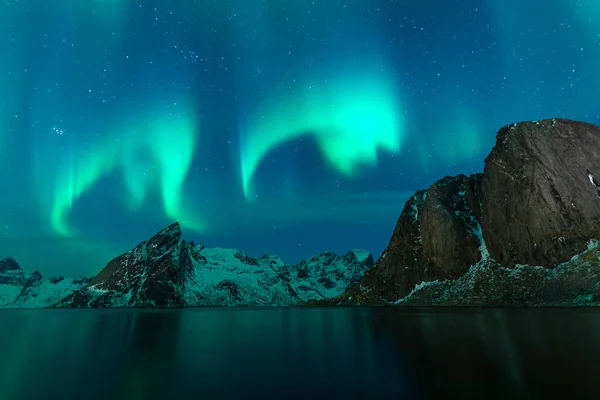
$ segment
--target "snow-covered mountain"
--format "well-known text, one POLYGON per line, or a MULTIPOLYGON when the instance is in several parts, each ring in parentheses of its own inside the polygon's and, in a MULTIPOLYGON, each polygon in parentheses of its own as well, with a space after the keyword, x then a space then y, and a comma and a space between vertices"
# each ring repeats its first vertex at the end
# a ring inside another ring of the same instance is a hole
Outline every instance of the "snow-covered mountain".
POLYGON ((341 257, 327 251, 306 260, 297 265, 288 265, 277 256, 266 255, 256 259, 236 249, 208 248, 182 240, 179 224, 175 223, 162 230, 150 239, 141 243, 130 251, 114 259, 97 275, 90 279, 42 278, 39 272, 29 273, 23 271, 13 259, 0 260, 0 307, 177 307, 222 306, 296 306, 312 300, 325 300, 341 294, 358 281, 373 265, 373 258, 369 253, 355 249, 341 257))
POLYGON ((325 252, 305 260, 290 270, 292 277, 292 286, 303 302, 326 299, 335 297, 347 290, 362 278, 367 271, 373 266, 374 261, 371 255, 365 251, 354 249, 342 257, 336 255, 330 252, 325 252))
POLYGON ((87 283, 87 279, 82 277, 72 278, 56 277, 44 278, 38 271, 30 272, 24 271, 13 258, 7 258, 0 261, 0 307, 34 308, 47 306, 55 303, 66 296, 81 288, 87 283))
POLYGON ((185 280, 183 295, 184 305, 189 306, 291 306, 301 304, 306 301, 328 299, 343 293, 362 277, 373 264, 373 257, 364 251, 354 250, 343 256, 338 256, 332 253, 326 252, 310 258, 295 266, 286 265, 279 257, 266 255, 257 259, 233 249, 213 248, 209 249, 195 246, 192 253, 192 266, 185 280))

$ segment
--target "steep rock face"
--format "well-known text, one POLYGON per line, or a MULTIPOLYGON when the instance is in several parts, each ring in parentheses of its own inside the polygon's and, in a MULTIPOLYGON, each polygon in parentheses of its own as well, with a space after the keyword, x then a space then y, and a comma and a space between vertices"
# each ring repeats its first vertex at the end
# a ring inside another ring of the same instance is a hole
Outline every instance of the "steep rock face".
POLYGON ((84 287, 58 302, 54 307, 178 307, 183 306, 181 291, 184 277, 184 271, 191 268, 191 261, 188 254, 188 245, 182 240, 180 227, 178 223, 174 223, 161 231, 148 240, 141 243, 130 251, 110 261, 107 266, 84 287))
MULTIPOLYGON (((469 177, 462 175, 455 177, 446 177, 432 185, 427 191, 428 196, 423 206, 420 221, 424 257, 429 261, 431 270, 427 279, 455 279, 465 273, 469 267, 481 259, 481 255, 479 250, 481 230, 478 220, 480 212, 480 199, 481 175, 477 174, 469 177)), ((411 286, 419 282, 413 281, 411 286)))
POLYGON ((354 286, 340 296, 333 299, 334 304, 371 304, 376 303, 382 298, 394 301, 401 297, 401 293, 408 293, 411 289, 410 282, 428 279, 430 270, 430 264, 423 254, 423 247, 421 238, 420 217, 424 202, 427 196, 427 192, 423 190, 418 192, 407 201, 394 230, 392 237, 388 246, 371 270, 354 286), (396 268, 400 264, 403 268, 396 268))
POLYGON ((484 211, 482 220, 483 232, 491 257, 504 266, 511 267, 517 264, 526 264, 553 267, 579 253, 585 249, 590 238, 598 237, 600 233, 600 143, 600 127, 585 123, 560 119, 515 124, 502 128, 497 135, 497 143, 485 162, 482 203, 484 211))
POLYGON ((423 281, 442 279, 454 279, 465 273, 471 265, 481 259, 481 229, 478 222, 480 210, 481 173, 469 176, 446 177, 433 184, 427 191, 419 191, 407 201, 394 230, 390 243, 373 268, 349 291, 334 299, 335 304, 377 304, 383 301, 395 301, 411 292, 415 285, 423 281))
POLYGON ((394 231, 390 244, 373 269, 354 288, 334 299, 333 304, 383 304, 396 303, 408 305, 491 305, 572 304, 579 295, 596 299, 600 264, 594 255, 598 250, 588 250, 585 257, 578 258, 592 240, 600 238, 600 178, 600 127, 584 123, 561 119, 513 124, 498 131, 496 145, 486 160, 483 175, 442 179, 424 192, 418 192, 407 202, 394 231), (559 272, 554 273, 547 270, 560 264, 559 272))
POLYGON ((31 308, 41 308, 49 306, 79 289, 86 283, 86 278, 81 277, 73 278, 56 277, 44 278, 38 271, 30 272, 24 271, 13 258, 7 258, 0 261, 0 307, 31 308))

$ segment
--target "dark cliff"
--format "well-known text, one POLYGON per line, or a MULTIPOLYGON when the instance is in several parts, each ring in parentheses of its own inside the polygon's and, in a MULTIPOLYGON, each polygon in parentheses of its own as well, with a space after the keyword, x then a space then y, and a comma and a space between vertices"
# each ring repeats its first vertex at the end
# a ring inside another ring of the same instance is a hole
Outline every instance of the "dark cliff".
POLYGON ((504 266, 511 267, 517 264, 537 265, 552 268, 584 250, 590 238, 597 238, 600 233, 600 169, 600 127, 585 123, 559 119, 534 122, 525 122, 504 127, 498 132, 496 145, 486 159, 482 185, 482 203, 484 210, 481 222, 486 243, 491 257, 504 266))
POLYGON ((471 265, 480 260, 481 230, 478 221, 480 210, 481 173, 468 176, 446 177, 433 184, 428 190, 419 191, 408 200, 396 224, 390 243, 375 265, 360 282, 338 299, 341 304, 376 304, 382 299, 389 301, 395 301, 405 296, 420 282, 444 279, 455 279, 465 273, 471 265))
MULTIPOLYGON (((562 119, 552 119, 536 122, 525 122, 506 126, 498 132, 495 146, 486 160, 483 174, 443 178, 424 191, 419 191, 407 201, 394 230, 390 243, 371 271, 352 288, 329 303, 340 305, 371 305, 395 303, 428 282, 444 282, 444 290, 430 291, 431 296, 447 295, 451 283, 464 278, 473 266, 494 270, 519 267, 523 264, 551 269, 586 251, 592 239, 600 238, 600 127, 585 123, 562 119)), ((539 297, 528 297, 528 304, 561 304, 560 285, 551 283, 553 301, 545 301, 539 287, 518 280, 527 275, 546 276, 528 272, 521 274, 478 274, 478 280, 496 279, 496 285, 508 295, 510 285, 523 291, 536 292, 539 297)), ((451 303, 442 301, 432 302, 422 295, 419 304, 486 305, 485 292, 467 295, 451 303)), ((571 273, 561 273, 562 283, 570 288, 569 294, 588 291, 596 283, 592 278, 579 283, 566 279, 571 273)), ((495 304, 510 305, 524 305, 522 298, 513 294, 514 301, 498 301, 503 291, 494 290, 495 304)), ((579 265, 576 260, 562 269, 575 272, 579 265)), ((495 286, 481 281, 478 287, 495 286)))
POLYGON ((60 308, 69 307, 182 307, 183 303, 180 289, 183 283, 185 270, 191 266, 186 243, 182 239, 179 223, 175 223, 162 230, 150 239, 141 243, 130 251, 114 259, 84 287, 58 302, 55 306, 60 308))

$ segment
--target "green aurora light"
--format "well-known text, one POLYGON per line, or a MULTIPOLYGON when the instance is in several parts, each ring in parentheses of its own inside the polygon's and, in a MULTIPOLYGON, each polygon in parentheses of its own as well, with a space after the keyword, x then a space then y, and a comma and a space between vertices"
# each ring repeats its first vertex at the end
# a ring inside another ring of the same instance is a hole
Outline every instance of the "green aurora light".
POLYGON ((288 94, 264 106, 250 124, 242 144, 240 157, 242 186, 246 199, 250 199, 251 181, 259 165, 266 155, 279 145, 305 135, 314 136, 324 156, 339 173, 351 177, 361 165, 377 165, 377 151, 381 149, 395 153, 400 152, 403 136, 403 120, 399 114, 400 107, 398 99, 392 88, 391 80, 380 74, 358 74, 339 78, 322 86, 314 85, 310 87, 301 95, 288 94))
POLYGON ((187 238, 212 246, 232 246, 256 255, 271 251, 295 262, 324 250, 347 251, 347 246, 364 247, 373 253, 382 250, 405 199, 443 175, 481 172, 483 158, 495 143, 496 128, 518 121, 562 116, 599 124, 600 52, 598 34, 600 3, 595 0, 564 2, 484 0, 475 10, 468 0, 434 8, 434 1, 412 2, 325 0, 319 1, 233 0, 229 1, 37 0, 0 3, 1 50, 5 56, 0 66, 0 177, 2 184, 0 211, 0 258, 13 255, 25 268, 52 275, 93 274, 106 262, 175 219, 181 223, 187 238), (308 143, 317 151, 295 152, 308 143))
POLYGON ((92 147, 93 151, 76 151, 63 157, 55 183, 50 214, 50 223, 53 230, 64 237, 73 235, 67 221, 68 214, 78 199, 102 178, 118 169, 122 170, 125 183, 128 191, 131 208, 138 208, 142 203, 149 188, 158 186, 162 199, 165 215, 179 221, 188 228, 195 230, 201 230, 203 226, 184 210, 182 198, 183 184, 192 161, 196 144, 196 123, 191 110, 178 115, 169 114, 165 115, 157 114, 136 120, 137 127, 132 127, 118 132, 118 140, 113 137, 92 147), (145 162, 150 158, 151 162, 145 162))

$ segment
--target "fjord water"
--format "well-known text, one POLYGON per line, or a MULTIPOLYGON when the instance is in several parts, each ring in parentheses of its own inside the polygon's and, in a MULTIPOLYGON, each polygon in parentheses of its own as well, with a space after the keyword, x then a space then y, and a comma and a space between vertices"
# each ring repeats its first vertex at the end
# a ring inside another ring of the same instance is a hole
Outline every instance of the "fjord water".
POLYGON ((572 396, 599 392, 600 312, 593 310, 424 310, 408 311, 400 309, 325 309, 298 308, 292 309, 195 309, 168 311, 113 310, 0 310, 0 399, 52 399, 56 398, 121 399, 235 398, 484 398, 549 398, 564 393, 572 396))

